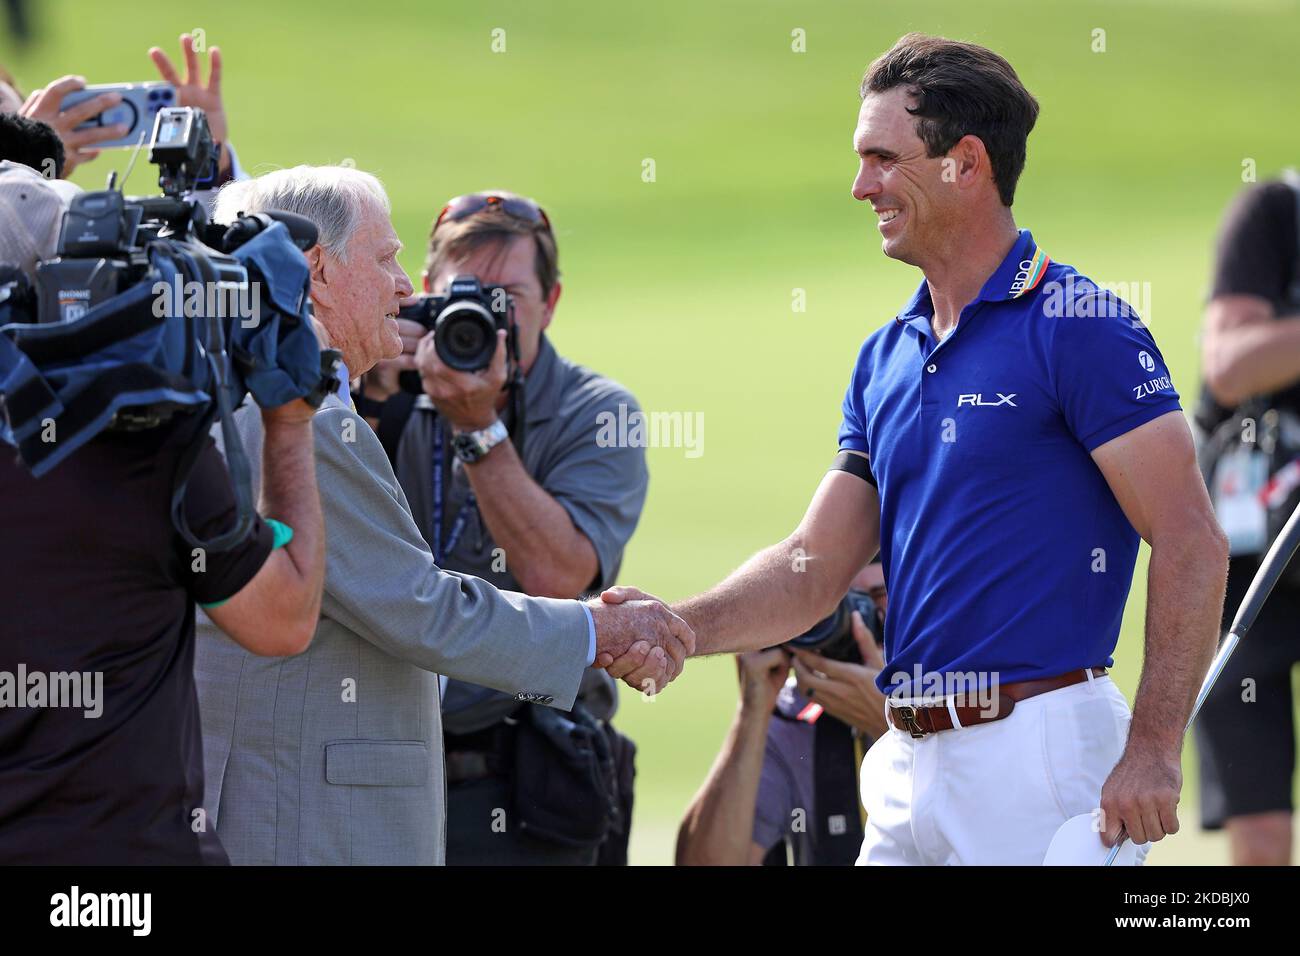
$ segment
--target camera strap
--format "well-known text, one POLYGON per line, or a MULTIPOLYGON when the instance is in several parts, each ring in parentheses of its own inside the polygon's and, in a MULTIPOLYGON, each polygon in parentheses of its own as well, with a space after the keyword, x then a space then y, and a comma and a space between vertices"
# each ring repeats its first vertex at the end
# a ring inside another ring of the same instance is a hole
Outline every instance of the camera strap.
MULTIPOLYGON (((180 461, 174 486, 171 507, 174 527, 191 547, 214 552, 226 551, 245 539, 253 525, 256 511, 251 488, 251 469, 243 443, 234 423, 231 396, 231 367, 220 318, 214 314, 207 318, 209 332, 205 352, 212 374, 213 403, 204 416, 204 424, 209 426, 215 418, 221 423, 225 456, 236 504, 236 521, 232 528, 208 541, 200 541, 189 527, 184 506, 190 475, 205 444, 201 439, 191 442, 180 461)), ((187 250, 177 248, 177 266, 206 283, 216 282, 215 272, 203 256, 191 256, 187 250)))
POLYGON ((813 760, 815 826, 812 831, 815 865, 853 865, 862 845, 864 817, 859 798, 859 774, 861 759, 853 729, 846 723, 825 714, 814 723, 813 760))
POLYGON ((440 568, 446 559, 453 553, 466 525, 470 512, 476 509, 476 499, 472 488, 459 509, 452 523, 445 550, 442 543, 445 471, 447 462, 444 453, 444 437, 441 417, 435 415, 433 425, 432 454, 432 522, 433 540, 431 544, 436 563, 440 568))

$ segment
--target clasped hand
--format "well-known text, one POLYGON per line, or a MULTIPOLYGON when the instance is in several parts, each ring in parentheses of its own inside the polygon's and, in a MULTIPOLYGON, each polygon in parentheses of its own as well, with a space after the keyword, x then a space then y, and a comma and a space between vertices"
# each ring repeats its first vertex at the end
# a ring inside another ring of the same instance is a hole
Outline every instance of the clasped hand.
POLYGON ((649 696, 657 694, 682 672, 686 658, 694 655, 696 644, 694 632, 684 620, 670 610, 664 602, 633 587, 613 587, 587 603, 595 621, 597 646, 594 665, 649 696))

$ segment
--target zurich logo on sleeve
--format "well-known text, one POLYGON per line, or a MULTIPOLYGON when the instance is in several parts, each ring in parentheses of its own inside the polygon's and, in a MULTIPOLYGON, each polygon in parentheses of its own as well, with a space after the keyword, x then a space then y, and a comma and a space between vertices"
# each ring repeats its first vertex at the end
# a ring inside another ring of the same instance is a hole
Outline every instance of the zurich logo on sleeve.
MULTIPOLYGON (((1134 399, 1139 399, 1149 395, 1154 395, 1160 392, 1172 389, 1172 383, 1170 377, 1165 374, 1150 379, 1132 389, 1134 399)), ((1148 352, 1143 350, 1138 353, 1139 363, 1145 372, 1155 372, 1156 365, 1155 358, 1148 352)))

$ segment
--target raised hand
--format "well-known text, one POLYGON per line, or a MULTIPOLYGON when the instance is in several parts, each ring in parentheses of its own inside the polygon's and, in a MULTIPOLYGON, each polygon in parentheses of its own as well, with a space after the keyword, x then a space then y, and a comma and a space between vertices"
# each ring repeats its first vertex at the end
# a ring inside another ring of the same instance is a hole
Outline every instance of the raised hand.
MULTIPOLYGON (((207 82, 202 81, 198 52, 195 48, 193 37, 189 33, 180 35, 180 43, 186 69, 182 81, 171 60, 160 47, 151 47, 148 53, 163 80, 175 87, 178 105, 203 109, 214 142, 226 146, 229 142, 228 122, 221 93, 222 59, 220 48, 212 45, 209 52, 209 70, 207 82)), ((223 148, 220 161, 222 174, 229 173, 230 163, 228 151, 223 148)))
POLYGON ((594 666, 605 668, 614 677, 651 696, 658 693, 681 672, 685 661, 695 651, 695 636, 688 624, 670 610, 664 602, 635 588, 617 587, 603 591, 600 600, 587 602, 596 625, 597 651, 594 666))
POLYGON ((755 714, 770 715, 785 684, 791 667, 791 654, 783 647, 776 647, 763 650, 736 654, 742 708, 755 714))

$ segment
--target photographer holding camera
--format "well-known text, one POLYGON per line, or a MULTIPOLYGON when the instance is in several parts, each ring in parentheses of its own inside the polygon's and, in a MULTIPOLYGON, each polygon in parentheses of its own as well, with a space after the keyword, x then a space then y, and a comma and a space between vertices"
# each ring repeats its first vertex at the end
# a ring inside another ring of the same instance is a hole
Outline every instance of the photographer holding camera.
MULTIPOLYGON (((307 389, 285 386, 271 403, 256 385, 264 433, 260 516, 240 494, 207 432, 224 395, 235 391, 214 314, 177 315, 159 306, 149 281, 169 279, 168 267, 183 257, 234 278, 247 265, 199 242, 203 213, 178 198, 186 182, 182 174, 172 196, 131 201, 111 192, 75 196, 65 221, 106 228, 79 232, 65 224, 64 194, 32 168, 6 162, 0 165, 0 247, 8 261, 0 270, 0 394, 6 411, 0 437, 20 454, 0 456, 0 523, 6 531, 0 572, 0 861, 5 863, 140 864, 227 863, 226 855, 202 810, 204 771, 194 675, 196 603, 232 639, 252 655, 298 654, 311 641, 322 592, 325 540, 315 480, 307 389), (175 215, 172 238, 160 239, 147 210, 165 208, 175 215), (127 246, 116 245, 131 214, 139 217, 127 246), (68 301, 50 300, 48 288, 56 288, 68 301), (88 287, 75 281, 87 273, 96 278, 88 287), (114 238, 96 246, 89 234, 114 238)), ((307 265, 279 231, 270 231, 257 248, 272 257, 296 254, 304 279, 307 265)), ((302 348, 317 348, 308 330, 302 348)), ((270 281, 289 281, 283 268, 270 281)), ((205 128, 189 115, 191 132, 205 128)), ((172 173, 195 172, 183 162, 172 173)))
MULTIPOLYGON (((556 241, 549 220, 537 203, 511 193, 495 191, 457 197, 445 206, 432 227, 423 281, 426 296, 403 312, 404 355, 368 380, 357 408, 377 423, 417 522, 441 567, 483 578, 500 589, 569 599, 613 583, 644 503, 648 478, 643 447, 600 447, 595 438, 601 413, 638 407, 627 389, 560 356, 546 336, 561 292, 556 241), (401 374, 408 391, 396 389, 398 368, 414 369, 401 374)), ((464 681, 449 680, 442 705, 448 757, 448 864, 589 864, 625 860, 631 804, 632 744, 609 725, 617 704, 617 684, 602 670, 586 674, 571 712, 566 714, 464 681), (509 808, 504 831, 496 824, 498 808, 509 808), (591 745, 575 748, 570 742, 576 732, 591 745)))
POLYGON ((731 728, 707 779, 688 808, 678 832, 677 865, 851 865, 857 857, 863 834, 857 779, 864 753, 887 729, 884 696, 874 682, 884 665, 880 650, 887 600, 882 567, 874 562, 859 572, 847 597, 833 614, 803 635, 777 647, 736 655, 740 687, 739 706, 731 728), (793 664, 796 680, 786 681, 793 664))
MULTIPOLYGON (((1280 179, 1257 184, 1239 194, 1226 214, 1219 233, 1201 344, 1203 386, 1195 420, 1201 432, 1200 460, 1219 520, 1230 538, 1231 549, 1223 630, 1228 630, 1267 549, 1300 500, 1300 175, 1291 169, 1280 179)), ((1201 763, 1201 818, 1205 829, 1227 829, 1235 865, 1288 865, 1293 841, 1293 785, 1296 751, 1292 670, 1300 658, 1300 561, 1293 559, 1253 626, 1253 637, 1238 649, 1208 697, 1195 732, 1201 763)))

